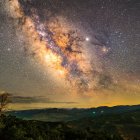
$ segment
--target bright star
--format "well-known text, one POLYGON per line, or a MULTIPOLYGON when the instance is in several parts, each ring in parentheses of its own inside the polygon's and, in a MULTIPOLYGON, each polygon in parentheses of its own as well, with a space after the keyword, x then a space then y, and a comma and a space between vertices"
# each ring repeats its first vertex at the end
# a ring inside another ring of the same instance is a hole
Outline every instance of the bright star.
POLYGON ((86 37, 85 40, 88 41, 91 39, 88 37, 86 37))

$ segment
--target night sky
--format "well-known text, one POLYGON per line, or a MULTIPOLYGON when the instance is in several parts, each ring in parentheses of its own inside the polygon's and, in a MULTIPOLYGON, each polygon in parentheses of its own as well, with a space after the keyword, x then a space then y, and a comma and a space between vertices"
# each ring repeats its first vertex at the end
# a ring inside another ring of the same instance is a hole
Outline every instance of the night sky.
POLYGON ((124 105, 140 104, 140 0, 65 0, 1 0, 0 3, 0 92, 10 92, 13 96, 13 102, 10 107, 16 109, 54 107, 86 107, 124 105))

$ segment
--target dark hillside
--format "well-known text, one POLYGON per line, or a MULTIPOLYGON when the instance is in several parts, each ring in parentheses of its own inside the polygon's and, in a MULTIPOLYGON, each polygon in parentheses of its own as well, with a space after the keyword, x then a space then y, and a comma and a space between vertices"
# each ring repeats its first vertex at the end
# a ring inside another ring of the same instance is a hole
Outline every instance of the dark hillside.
MULTIPOLYGON (((47 122, 35 120, 24 120, 11 115, 2 115, 0 118, 0 140, 140 140, 140 109, 135 106, 131 109, 127 107, 127 111, 123 108, 125 107, 120 107, 110 108, 104 107, 96 109, 97 113, 97 109, 99 112, 104 109, 104 111, 110 110, 110 113, 101 113, 100 115, 96 115, 96 113, 92 114, 92 116, 85 115, 84 117, 78 118, 78 117, 74 120, 69 121, 47 122), (116 108, 122 108, 124 109, 115 113, 116 108)), ((76 114, 83 112, 83 115, 87 110, 87 114, 92 111, 93 112, 93 109, 74 109, 70 110, 60 109, 48 109, 47 112, 54 112, 59 110, 63 114, 67 112, 67 114, 71 114, 71 111, 76 114)), ((57 116, 57 111, 56 114, 57 116)), ((95 108, 94 111, 95 112, 95 108)))

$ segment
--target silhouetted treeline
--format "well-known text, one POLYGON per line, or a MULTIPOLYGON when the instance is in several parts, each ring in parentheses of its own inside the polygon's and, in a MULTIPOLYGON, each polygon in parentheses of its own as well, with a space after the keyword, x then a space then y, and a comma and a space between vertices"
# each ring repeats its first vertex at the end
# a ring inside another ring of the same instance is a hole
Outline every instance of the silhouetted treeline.
POLYGON ((3 140, 123 140, 120 135, 110 135, 106 133, 103 131, 95 131, 91 129, 88 128, 84 129, 78 129, 70 126, 65 123, 58 122, 52 123, 43 122, 39 121, 28 121, 20 119, 15 118, 17 117, 11 116, 10 115, 8 116, 2 115, 0 119, 0 139, 3 140))

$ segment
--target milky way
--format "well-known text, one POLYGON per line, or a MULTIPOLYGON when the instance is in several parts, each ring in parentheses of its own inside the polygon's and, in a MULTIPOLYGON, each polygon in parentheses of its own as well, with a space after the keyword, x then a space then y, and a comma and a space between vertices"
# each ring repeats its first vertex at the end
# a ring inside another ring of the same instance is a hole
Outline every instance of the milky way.
POLYGON ((140 22, 139 14, 140 4, 138 0, 126 0, 122 1, 118 0, 75 0, 59 0, 2 0, 0 3, 0 17, 1 15, 0 28, 0 90, 4 90, 18 94, 36 96, 41 95, 50 99, 63 102, 62 100, 79 102, 79 105, 75 104, 73 106, 82 106, 103 105, 126 104, 133 104, 137 101, 140 94, 139 86, 140 82, 139 74, 140 70, 140 50, 139 46, 140 42, 140 32, 139 28, 140 22))
MULTIPOLYGON (((102 69, 98 69, 98 63, 97 59, 93 61, 97 64, 93 67, 90 57, 87 57, 85 51, 87 49, 83 49, 89 45, 85 43, 89 41, 89 38, 86 37, 84 38, 81 33, 76 30, 76 27, 75 29, 68 27, 67 22, 69 21, 64 21, 65 26, 62 22, 62 21, 63 20, 56 16, 52 18, 53 17, 48 18, 47 12, 46 15, 46 19, 45 21, 41 21, 37 9, 36 10, 33 6, 32 8, 32 2, 28 1, 27 5, 22 0, 21 3, 17 1, 12 1, 10 7, 11 5, 11 13, 17 12, 15 14, 19 13, 19 17, 16 19, 20 21, 19 22, 18 26, 22 26, 22 28, 27 31, 25 31, 25 37, 27 35, 26 34, 30 34, 28 37, 32 44, 30 45, 35 46, 36 46, 36 39, 38 42, 38 48, 35 49, 39 51, 33 51, 33 54, 36 55, 41 54, 41 55, 46 62, 50 67, 54 67, 54 71, 58 73, 58 75, 56 75, 56 78, 61 75, 66 81, 66 82, 69 81, 72 86, 78 88, 76 89, 86 91, 90 90, 94 90, 99 83, 101 75, 102 75, 102 69), (63 26, 63 27, 56 27, 60 25, 59 24, 63 26), (31 42, 30 38, 34 39, 31 42), (42 54, 40 53, 43 49, 43 53, 42 54)), ((107 48, 103 45, 102 54, 103 54, 107 52, 107 48)), ((88 52, 86 53, 89 53, 89 49, 88 52)))

